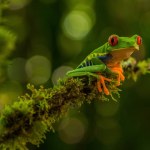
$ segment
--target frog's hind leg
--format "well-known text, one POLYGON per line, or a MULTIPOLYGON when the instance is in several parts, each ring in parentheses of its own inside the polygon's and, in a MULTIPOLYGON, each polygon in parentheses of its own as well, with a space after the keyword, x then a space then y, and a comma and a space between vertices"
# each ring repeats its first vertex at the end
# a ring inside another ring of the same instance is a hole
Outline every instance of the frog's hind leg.
POLYGON ((69 76, 73 77, 86 76, 90 77, 91 76, 96 77, 94 78, 99 78, 99 76, 97 74, 89 72, 71 72, 70 70, 69 75, 69 76))
POLYGON ((77 68, 74 70, 67 72, 67 76, 72 76, 73 77, 78 76, 76 77, 81 76, 92 76, 98 78, 100 77, 95 73, 98 72, 103 72, 106 68, 107 67, 103 64, 99 65, 88 66, 81 68, 77 68))

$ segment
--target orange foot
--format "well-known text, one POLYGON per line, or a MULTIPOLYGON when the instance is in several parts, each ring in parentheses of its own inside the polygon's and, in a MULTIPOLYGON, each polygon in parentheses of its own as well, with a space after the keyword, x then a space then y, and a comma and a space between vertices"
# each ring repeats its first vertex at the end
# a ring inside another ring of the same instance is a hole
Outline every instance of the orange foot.
POLYGON ((109 79, 103 76, 98 73, 99 77, 99 80, 97 82, 97 87, 99 92, 102 92, 102 87, 104 92, 106 95, 109 95, 109 91, 106 86, 105 83, 105 81, 111 82, 111 79, 109 79))
POLYGON ((114 72, 118 74, 117 81, 117 86, 119 86, 121 81, 124 81, 125 77, 124 77, 122 68, 120 67, 113 67, 115 68, 111 68, 112 72, 114 72))

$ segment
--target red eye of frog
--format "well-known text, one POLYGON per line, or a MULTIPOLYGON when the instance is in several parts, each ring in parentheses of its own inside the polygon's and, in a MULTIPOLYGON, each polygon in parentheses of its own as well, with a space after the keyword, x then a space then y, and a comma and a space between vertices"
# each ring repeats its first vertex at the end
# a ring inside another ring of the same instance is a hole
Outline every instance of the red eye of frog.
POLYGON ((118 36, 116 35, 111 35, 108 40, 108 43, 112 46, 114 46, 118 44, 118 36))
POLYGON ((137 36, 137 44, 140 45, 142 44, 142 40, 141 36, 137 36))

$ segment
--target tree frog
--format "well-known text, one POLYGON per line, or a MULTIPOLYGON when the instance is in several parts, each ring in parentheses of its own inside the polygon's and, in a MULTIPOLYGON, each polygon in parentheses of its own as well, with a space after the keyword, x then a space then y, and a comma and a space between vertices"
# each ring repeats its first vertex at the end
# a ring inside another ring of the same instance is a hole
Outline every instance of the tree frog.
POLYGON ((139 45, 143 44, 142 43, 142 39, 141 36, 137 35, 133 35, 132 37, 120 37, 117 35, 113 34, 108 38, 108 42, 94 50, 81 62, 77 68, 71 71, 67 72, 67 76, 71 77, 88 76, 92 76, 97 78, 97 88, 99 92, 103 92, 102 91, 107 95, 111 94, 106 86, 105 82, 111 82, 112 80, 103 76, 104 71, 105 73, 109 72, 114 73, 117 75, 116 81, 116 86, 119 86, 121 81, 124 81, 125 77, 124 78, 122 66, 121 64, 122 60, 129 58, 133 52, 139 50, 139 45))

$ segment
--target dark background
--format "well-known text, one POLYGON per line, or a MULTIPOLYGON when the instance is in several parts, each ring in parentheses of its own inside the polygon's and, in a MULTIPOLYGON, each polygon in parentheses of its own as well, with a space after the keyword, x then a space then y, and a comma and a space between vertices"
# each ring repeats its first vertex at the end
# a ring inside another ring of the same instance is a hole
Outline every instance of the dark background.
MULTIPOLYGON (((6 71, 5 78, 1 79, 0 96, 0 102, 1 108, 6 104, 16 100, 17 96, 23 94, 25 90, 25 85, 30 82, 38 86, 42 84, 46 87, 51 87, 60 78, 64 77, 65 73, 72 68, 76 67, 91 51, 105 43, 111 34, 117 34, 120 36, 131 36, 138 33, 143 39, 143 44, 138 52, 134 55, 138 61, 150 57, 150 45, 149 41, 150 37, 150 1, 148 0, 98 0, 13 0, 8 8, 4 10, 2 15, 6 20, 4 24, 17 35, 17 39, 16 46, 14 50, 8 58, 10 64, 6 71)), ((108 102, 100 102, 96 101, 91 104, 86 104, 80 109, 71 111, 55 125, 55 133, 51 132, 47 134, 43 144, 40 145, 39 148, 29 145, 30 149, 47 150, 49 149, 54 150, 99 150, 146 150, 150 150, 150 75, 146 75, 139 78, 136 83, 131 80, 126 80, 121 89, 121 98, 118 98, 118 103, 111 100, 108 102)))

